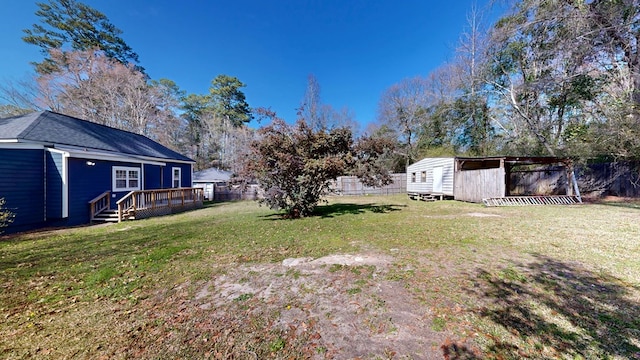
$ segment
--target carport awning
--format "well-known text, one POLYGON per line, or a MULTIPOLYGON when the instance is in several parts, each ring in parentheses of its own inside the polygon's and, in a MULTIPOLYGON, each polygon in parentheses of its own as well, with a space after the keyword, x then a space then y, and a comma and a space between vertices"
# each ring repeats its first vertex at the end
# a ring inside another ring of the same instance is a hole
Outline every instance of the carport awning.
POLYGON ((502 156, 497 156, 493 157, 456 157, 457 165, 457 170, 475 170, 484 169, 499 168, 503 166, 503 164, 514 165, 539 165, 562 164, 566 166, 570 165, 571 161, 565 158, 551 157, 524 157, 502 156))

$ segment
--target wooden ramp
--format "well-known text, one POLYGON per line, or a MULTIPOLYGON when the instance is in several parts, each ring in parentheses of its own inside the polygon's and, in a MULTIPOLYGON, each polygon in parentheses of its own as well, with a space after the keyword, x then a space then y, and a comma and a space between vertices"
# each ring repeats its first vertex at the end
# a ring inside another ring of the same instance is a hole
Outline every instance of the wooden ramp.
POLYGON ((580 197, 569 195, 556 195, 552 196, 515 196, 495 198, 489 198, 483 199, 484 205, 488 207, 505 206, 520 206, 543 205, 573 205, 582 203, 580 197))

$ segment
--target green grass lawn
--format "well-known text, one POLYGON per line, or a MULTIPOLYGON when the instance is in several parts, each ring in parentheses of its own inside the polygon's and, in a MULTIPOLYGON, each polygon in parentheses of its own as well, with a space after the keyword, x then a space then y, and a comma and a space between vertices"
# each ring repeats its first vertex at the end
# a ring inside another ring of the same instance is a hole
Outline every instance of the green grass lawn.
MULTIPOLYGON (((237 348, 257 358, 299 358, 331 355, 311 331, 294 336, 274 326, 282 314, 268 309, 248 292, 216 314, 216 322, 203 320, 212 310, 190 305, 204 284, 244 266, 279 263, 286 258, 318 258, 332 254, 375 253, 392 257, 393 263, 385 272, 385 279, 399 283, 430 315, 433 330, 446 335, 447 340, 434 346, 452 359, 501 358, 640 359, 640 209, 633 207, 598 205, 490 208, 476 204, 448 201, 430 203, 410 201, 404 196, 385 197, 335 197, 319 208, 316 216, 297 220, 281 220, 278 213, 251 202, 211 204, 197 211, 115 225, 87 227, 0 238, 0 358, 226 358, 237 348)), ((351 296, 360 296, 365 284, 372 284, 372 270, 357 267, 348 272, 354 281, 343 290, 351 296)), ((390 350, 371 358, 411 358, 406 354, 390 350)))

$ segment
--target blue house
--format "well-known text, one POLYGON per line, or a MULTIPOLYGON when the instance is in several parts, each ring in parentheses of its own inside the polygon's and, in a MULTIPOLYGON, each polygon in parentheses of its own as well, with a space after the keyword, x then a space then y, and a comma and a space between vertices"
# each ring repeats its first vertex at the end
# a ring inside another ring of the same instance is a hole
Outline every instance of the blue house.
MULTIPOLYGON (((0 197, 5 199, 5 208, 15 214, 14 221, 3 231, 10 233, 51 226, 70 226, 90 223, 100 213, 114 208, 119 220, 129 216, 152 215, 169 212, 156 211, 168 204, 185 204, 185 189, 191 190, 194 161, 144 136, 48 111, 0 119, 0 197)), ((186 192, 186 204, 202 194, 186 192)))

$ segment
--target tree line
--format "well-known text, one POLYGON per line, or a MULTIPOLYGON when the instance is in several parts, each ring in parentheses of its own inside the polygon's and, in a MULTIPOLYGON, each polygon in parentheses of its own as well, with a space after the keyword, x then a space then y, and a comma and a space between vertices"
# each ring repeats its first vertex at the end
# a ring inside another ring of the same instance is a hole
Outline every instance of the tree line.
POLYGON ((510 2, 510 9, 491 26, 484 28, 482 10, 471 9, 453 59, 427 75, 401 80, 386 90, 379 102, 378 133, 398 140, 400 146, 395 161, 397 170, 426 155, 471 155, 564 156, 584 161, 595 158, 630 159, 640 157, 640 54, 638 49, 640 36, 640 2, 636 0, 519 0, 510 2))
POLYGON ((138 56, 121 37, 122 32, 99 11, 74 0, 53 0, 37 4, 40 22, 25 30, 23 40, 40 48, 44 59, 34 63, 35 80, 3 84, 0 88, 0 117, 36 110, 47 109, 145 135, 196 160, 196 170, 214 166, 257 179, 268 188, 266 201, 270 206, 287 209, 291 216, 308 215, 327 189, 329 180, 339 175, 355 174, 371 185, 388 183, 388 171, 403 172, 407 165, 425 156, 550 155, 584 160, 602 157, 621 159, 637 158, 640 154, 640 54, 638 50, 640 35, 640 0, 511 0, 509 10, 490 26, 485 26, 482 10, 471 8, 453 60, 426 75, 401 80, 387 89, 379 100, 377 122, 357 139, 353 131, 358 125, 348 109, 338 111, 321 101, 319 81, 310 74, 295 125, 289 125, 268 108, 250 108, 242 90, 246 85, 235 77, 223 74, 214 77, 207 94, 188 94, 170 79, 151 79, 140 64, 138 56), (266 119, 271 122, 257 131, 246 126, 253 119, 266 119))

